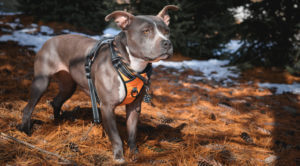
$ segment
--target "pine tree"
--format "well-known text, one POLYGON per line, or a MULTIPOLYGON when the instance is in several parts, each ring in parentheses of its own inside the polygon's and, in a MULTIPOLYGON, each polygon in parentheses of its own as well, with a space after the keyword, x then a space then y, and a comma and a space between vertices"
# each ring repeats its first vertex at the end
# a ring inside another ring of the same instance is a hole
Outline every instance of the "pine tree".
POLYGON ((115 9, 112 7, 116 5, 109 0, 60 0, 18 0, 19 8, 23 13, 35 16, 36 19, 45 21, 49 21, 66 22, 74 25, 75 26, 79 27, 96 32, 101 32, 105 28, 107 23, 104 21, 104 17, 115 9))
POLYGON ((294 70, 300 72, 300 45, 299 40, 300 18, 299 20, 300 12, 300 5, 299 0, 279 0, 275 1, 273 0, 251 1, 249 0, 244 7, 251 12, 251 16, 239 25, 238 26, 238 33, 240 34, 243 44, 236 54, 233 60, 233 64, 244 63, 269 66, 278 66, 282 67, 289 65, 288 69, 292 72, 294 70))

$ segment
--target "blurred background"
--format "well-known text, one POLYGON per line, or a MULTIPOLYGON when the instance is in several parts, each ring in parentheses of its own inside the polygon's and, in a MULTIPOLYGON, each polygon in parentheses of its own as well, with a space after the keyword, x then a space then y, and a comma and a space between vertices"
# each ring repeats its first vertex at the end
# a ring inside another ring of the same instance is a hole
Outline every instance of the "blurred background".
POLYGON ((185 56, 200 59, 216 58, 229 59, 233 65, 238 65, 241 69, 246 69, 250 68, 254 65, 267 66, 275 66, 287 69, 290 72, 295 75, 300 74, 300 53, 299 49, 300 27, 300 19, 299 0, 224 0, 211 0, 201 1, 179 0, 162 0, 158 1, 146 0, 81 0, 54 0, 50 1, 44 0, 1 0, 1 11, 17 11, 34 16, 36 20, 66 22, 80 28, 86 32, 94 34, 102 32, 109 24, 103 20, 106 15, 115 10, 125 10, 135 14, 149 14, 158 13, 164 5, 171 4, 177 5, 182 9, 178 12, 170 12, 171 18, 172 41, 177 52, 185 56), (227 44, 232 42, 238 45, 238 49, 231 50, 225 49, 227 44))

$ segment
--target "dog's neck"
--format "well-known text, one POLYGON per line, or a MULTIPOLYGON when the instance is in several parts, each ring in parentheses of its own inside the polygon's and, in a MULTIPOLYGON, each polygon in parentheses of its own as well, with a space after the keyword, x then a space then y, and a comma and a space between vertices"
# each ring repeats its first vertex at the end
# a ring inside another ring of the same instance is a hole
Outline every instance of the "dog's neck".
POLYGON ((130 49, 127 44, 127 40, 126 35, 124 32, 120 32, 115 38, 116 46, 118 49, 121 55, 124 59, 126 63, 128 63, 131 68, 132 69, 137 72, 142 72, 147 66, 149 62, 146 61, 133 55, 130 51, 130 49))

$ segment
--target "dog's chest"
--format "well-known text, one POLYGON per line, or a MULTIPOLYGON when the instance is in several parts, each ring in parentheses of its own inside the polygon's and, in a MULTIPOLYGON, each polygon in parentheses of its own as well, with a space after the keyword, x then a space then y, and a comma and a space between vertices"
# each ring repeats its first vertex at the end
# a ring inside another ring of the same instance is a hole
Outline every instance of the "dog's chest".
POLYGON ((118 76, 119 86, 118 90, 119 96, 119 102, 122 102, 126 96, 126 91, 124 90, 126 90, 124 86, 123 82, 120 76, 118 76))

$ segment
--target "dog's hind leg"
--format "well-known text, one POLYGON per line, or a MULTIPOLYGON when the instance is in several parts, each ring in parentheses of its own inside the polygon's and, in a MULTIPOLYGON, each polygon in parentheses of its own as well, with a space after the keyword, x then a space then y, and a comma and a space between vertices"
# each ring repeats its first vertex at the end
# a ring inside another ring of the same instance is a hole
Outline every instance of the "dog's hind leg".
POLYGON ((34 109, 34 108, 40 99, 42 95, 47 88, 49 84, 49 77, 44 75, 39 75, 41 76, 36 76, 33 81, 31 87, 31 91, 30 98, 27 105, 25 107, 23 111, 23 113, 22 124, 18 126, 18 128, 19 130, 24 132, 28 135, 31 135, 31 116, 34 109))
POLYGON ((31 87, 30 97, 28 102, 23 111, 22 123, 17 127, 19 130, 24 132, 28 135, 31 135, 31 116, 34 109, 36 105, 39 101, 49 84, 50 78, 50 76, 54 74, 55 70, 55 67, 51 61, 51 57, 49 57, 49 55, 47 51, 42 51, 42 50, 37 53, 34 65, 34 78, 31 87))
POLYGON ((75 91, 76 89, 76 84, 69 73, 65 71, 61 71, 57 73, 57 78, 59 86, 59 92, 57 96, 55 97, 51 103, 52 106, 54 111, 54 119, 57 120, 60 118, 60 113, 61 107, 65 101, 71 97, 75 91))

